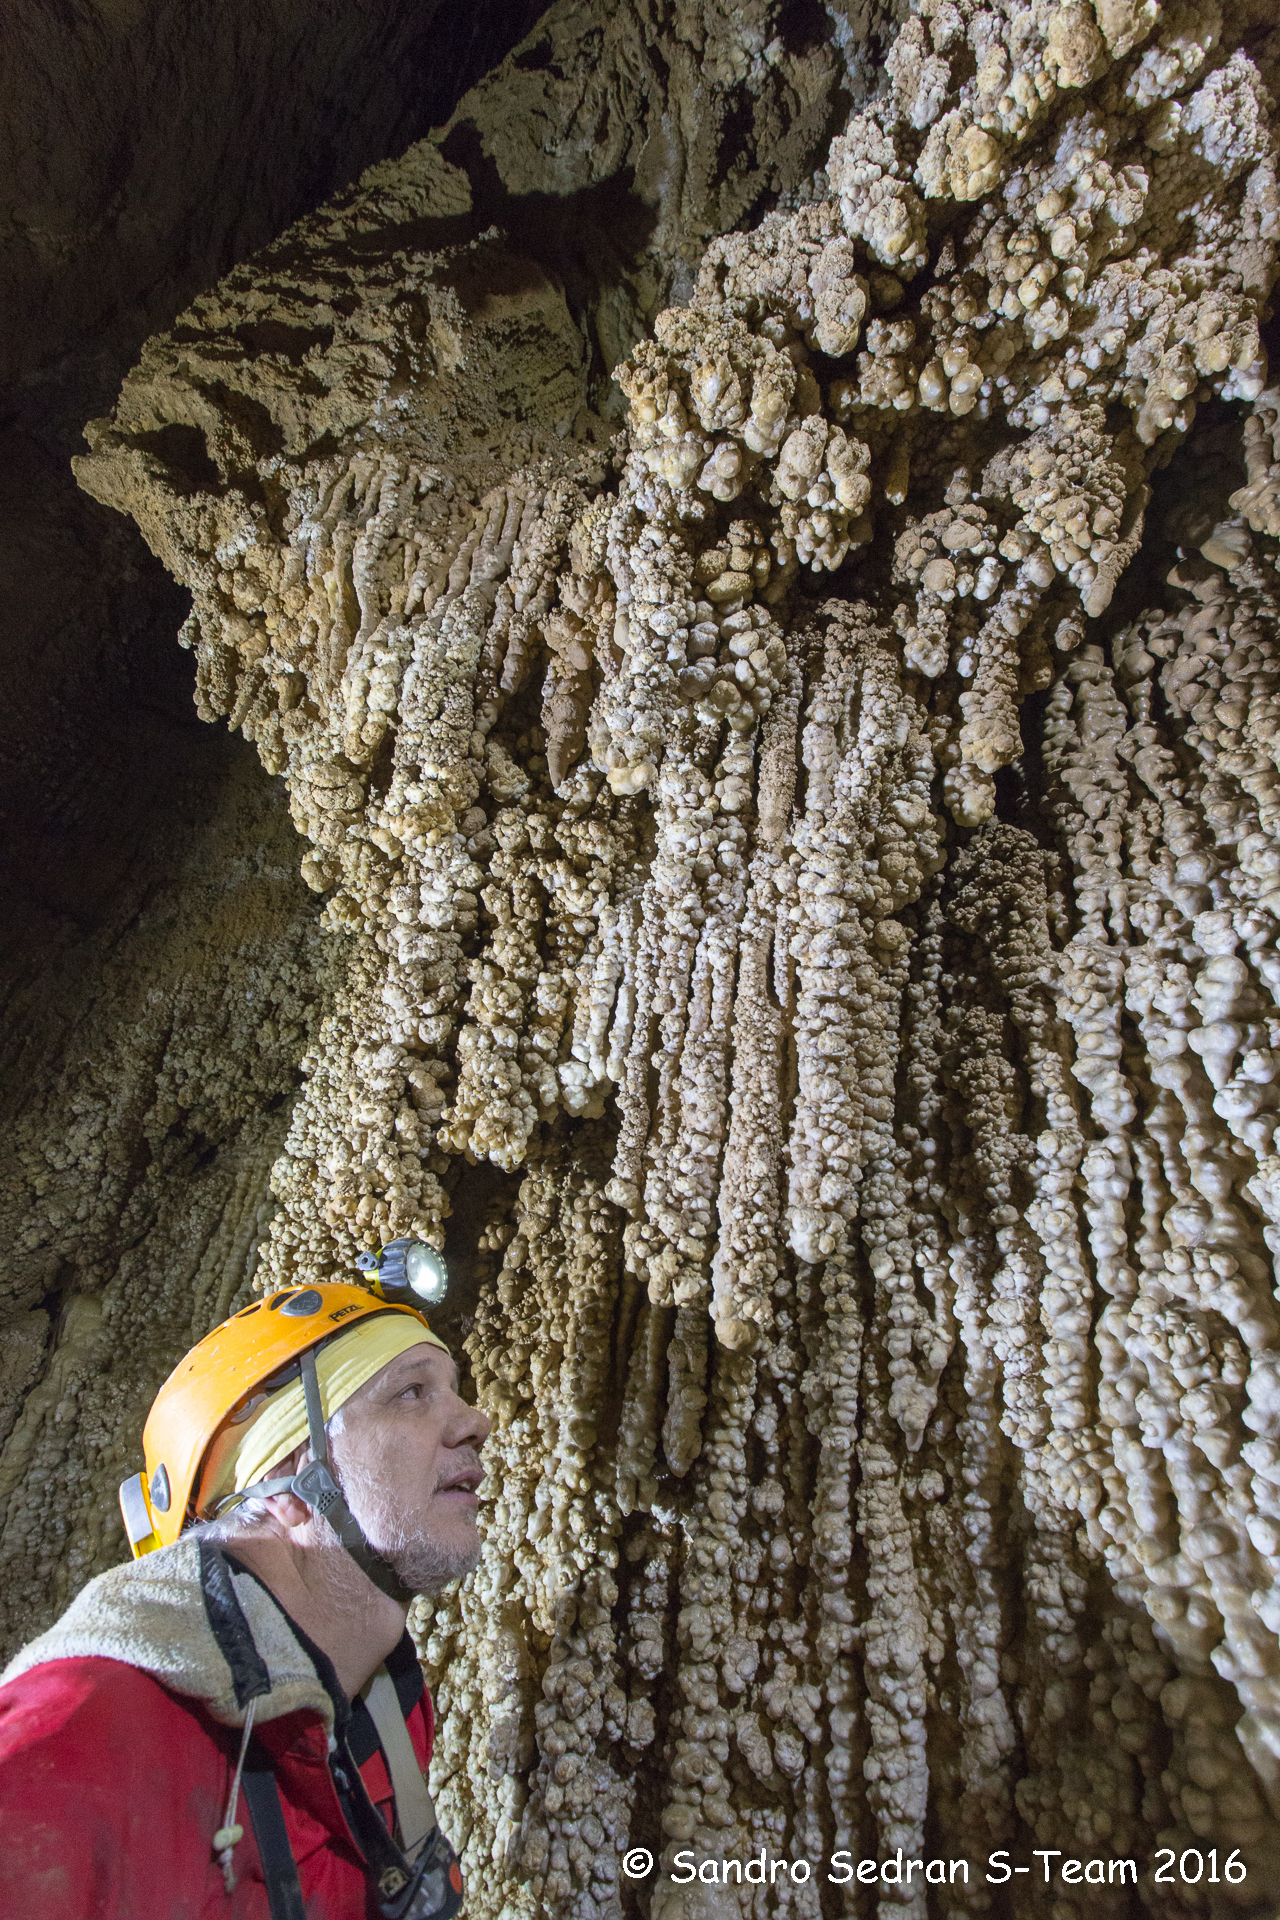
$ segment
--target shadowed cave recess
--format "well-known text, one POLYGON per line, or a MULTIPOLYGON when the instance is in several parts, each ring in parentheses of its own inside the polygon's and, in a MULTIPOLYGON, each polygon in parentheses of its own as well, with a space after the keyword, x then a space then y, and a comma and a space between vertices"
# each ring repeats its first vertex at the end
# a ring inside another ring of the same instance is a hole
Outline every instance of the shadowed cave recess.
MULTIPOLYGON (((442 1721, 432 1781, 478 1920, 703 1920, 782 1913, 908 1920, 1274 1919, 1280 1876, 1280 600, 1280 391, 1272 386, 1280 40, 1270 5, 1143 0, 883 8, 802 0, 576 2, 517 17, 442 99, 412 73, 427 15, 363 11, 364 118, 334 172, 331 80, 306 132, 320 155, 242 245, 220 233, 111 319, 66 306, 63 367, 99 358, 41 418, 98 412, 53 535, 29 515, 33 619, 71 575, 57 728, 15 803, 54 821, 13 884, 27 921, 9 962, 6 1374, 0 1385, 0 1615, 15 1645, 123 1548, 113 1509, 152 1390, 185 1345, 254 1288, 343 1275, 361 1248, 404 1232, 444 1245, 457 1283, 440 1321, 491 1419, 480 1570, 413 1616, 442 1721), (967 1882, 830 1882, 832 1853, 970 1862, 967 1882), (713 1863, 766 1853, 815 1863, 764 1888, 671 1880, 678 1850, 713 1863), (1137 1861, 1139 1883, 1044 1884, 1036 1861, 1137 1861), (1155 1879, 1160 1850, 1244 1863, 1245 1877, 1155 1879), (984 1867, 998 1848, 1033 1872, 992 1886, 984 1867), (659 1872, 628 1881, 627 1848, 650 1848, 659 1872), (196 672, 190 718, 173 633, 196 672)), ((12 430, 33 438, 40 379, 18 376, 12 430)))

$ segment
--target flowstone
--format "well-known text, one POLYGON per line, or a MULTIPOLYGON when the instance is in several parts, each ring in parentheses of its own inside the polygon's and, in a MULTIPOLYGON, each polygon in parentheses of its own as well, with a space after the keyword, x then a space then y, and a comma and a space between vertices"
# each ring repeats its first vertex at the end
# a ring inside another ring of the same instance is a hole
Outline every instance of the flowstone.
POLYGON ((843 11, 806 40, 786 9, 557 12, 451 125, 286 235, 151 342, 78 472, 96 498, 130 513, 191 597, 201 711, 238 727, 286 782, 341 973, 272 1182, 278 1205, 258 1275, 272 1284, 338 1274, 378 1236, 465 1237, 466 1296, 453 1321, 491 1418, 483 1565, 420 1621, 443 1722, 435 1776, 478 1916, 609 1915, 635 1908, 619 1857, 638 1844, 661 1859, 967 1857, 968 1880, 721 1887, 658 1882, 652 1913, 986 1914, 992 1851, 1138 1860, 1141 1887, 1015 1880, 1001 1897, 1013 1915, 1270 1914, 1280 1871, 1280 1151, 1280 656, 1276 645, 1280 406, 1262 341, 1280 237, 1272 108, 1280 41, 1266 7, 921 7, 879 60, 843 11), (1157 1885, 1157 1847, 1242 1858, 1244 1880, 1157 1885), (535 97, 552 128, 521 145, 535 97))

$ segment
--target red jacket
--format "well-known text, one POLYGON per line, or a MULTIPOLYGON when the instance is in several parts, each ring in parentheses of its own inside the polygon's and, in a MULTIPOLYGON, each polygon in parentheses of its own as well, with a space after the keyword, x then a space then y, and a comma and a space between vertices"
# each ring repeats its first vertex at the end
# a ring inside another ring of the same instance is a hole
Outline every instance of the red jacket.
MULTIPOLYGON (((224 1816, 245 1715, 231 1701, 258 1653, 270 1688, 257 1697, 255 1737, 271 1757, 309 1920, 367 1920, 378 1912, 330 1775, 330 1726, 342 1733, 373 1801, 390 1825, 393 1807, 388 1771, 363 1708, 353 1718, 329 1663, 246 1572, 217 1550, 184 1541, 92 1582, 54 1629, 17 1658, 0 1688, 0 1913, 15 1920, 269 1920, 268 1897, 244 1794, 236 1815, 245 1832, 232 1854, 236 1885, 229 1895, 211 1845, 224 1816), (172 1641, 165 1647, 164 1601, 170 1602, 172 1641), (134 1658, 104 1657, 97 1645, 134 1658), (240 1726, 221 1717, 238 1711, 240 1726)), ((408 1636, 388 1661, 414 1747, 425 1772, 432 1745, 432 1709, 408 1636)))

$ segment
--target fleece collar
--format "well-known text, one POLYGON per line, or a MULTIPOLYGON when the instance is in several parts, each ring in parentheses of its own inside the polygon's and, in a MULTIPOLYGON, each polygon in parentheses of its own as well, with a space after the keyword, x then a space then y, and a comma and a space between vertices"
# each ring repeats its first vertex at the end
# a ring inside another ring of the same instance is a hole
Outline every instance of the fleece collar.
POLYGON ((336 1712, 346 1718, 347 1705, 327 1657, 295 1627, 262 1582, 212 1544, 189 1536, 92 1579, 52 1628, 20 1651, 0 1677, 1 1685, 42 1664, 59 1659, 96 1657, 116 1660, 145 1672, 171 1691, 200 1701, 215 1720, 230 1726, 242 1726, 250 1699, 255 1700, 257 1724, 303 1709, 317 1713, 332 1734, 336 1712))

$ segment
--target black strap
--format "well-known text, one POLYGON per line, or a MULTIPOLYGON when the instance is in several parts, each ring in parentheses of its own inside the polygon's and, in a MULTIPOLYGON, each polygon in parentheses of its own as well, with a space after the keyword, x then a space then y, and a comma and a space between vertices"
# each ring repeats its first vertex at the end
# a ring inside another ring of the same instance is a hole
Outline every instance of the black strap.
POLYGON ((348 1505, 330 1466, 315 1348, 302 1352, 298 1362, 304 1393, 312 1459, 292 1480, 292 1491, 330 1524, 342 1544, 364 1573, 382 1591, 398 1602, 406 1602, 415 1597, 388 1562, 373 1548, 348 1505))
POLYGON ((274 1772, 255 1740, 250 1747, 250 1761, 242 1774, 242 1787, 248 1807, 263 1869, 272 1920, 306 1920, 302 1894, 274 1772))
POLYGON ((375 1586, 399 1603, 407 1603, 415 1597, 390 1564, 372 1547, 346 1501, 344 1493, 326 1464, 313 1460, 305 1465, 289 1482, 292 1491, 330 1525, 345 1549, 375 1586))
POLYGON ((395 1844, 374 1805, 344 1739, 339 1736, 336 1753, 331 1760, 331 1772, 345 1818, 362 1853, 384 1920, 451 1920, 462 1905, 464 1891, 457 1855, 436 1825, 411 1863, 395 1844))
MULTIPOLYGON (((463 1904, 463 1885, 456 1854, 437 1825, 411 1866, 389 1836, 344 1745, 340 1741, 338 1763, 330 1768, 344 1813, 366 1860, 366 1869, 382 1914, 389 1920, 452 1920, 463 1904)), ((256 1740, 250 1744, 250 1759, 242 1775, 242 1785, 262 1863, 272 1920, 306 1920, 302 1894, 274 1771, 256 1740)))
MULTIPOLYGON (((231 1566, 218 1547, 202 1539, 199 1543, 200 1584, 207 1620, 218 1646, 230 1669, 236 1703, 243 1710, 252 1699, 266 1695, 272 1689, 269 1671, 258 1650, 232 1583, 231 1566)), ((233 1562, 238 1571, 242 1563, 233 1562)))

